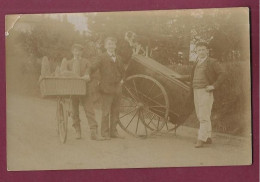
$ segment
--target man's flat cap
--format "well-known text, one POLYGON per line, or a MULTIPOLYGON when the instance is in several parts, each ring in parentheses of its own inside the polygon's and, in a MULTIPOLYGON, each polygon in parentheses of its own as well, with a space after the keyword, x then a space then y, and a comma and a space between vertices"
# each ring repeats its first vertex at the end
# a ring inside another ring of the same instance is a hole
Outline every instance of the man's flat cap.
POLYGON ((75 43, 74 45, 73 43, 72 50, 75 49, 83 50, 85 48, 80 44, 75 43))

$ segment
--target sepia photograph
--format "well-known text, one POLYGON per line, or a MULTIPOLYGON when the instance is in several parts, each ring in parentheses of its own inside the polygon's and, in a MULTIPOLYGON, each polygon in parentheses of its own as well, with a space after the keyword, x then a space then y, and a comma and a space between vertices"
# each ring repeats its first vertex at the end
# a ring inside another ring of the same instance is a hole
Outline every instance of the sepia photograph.
POLYGON ((7 171, 13 171, 91 169, 143 168, 210 166, 239 166, 252 164, 251 72, 250 47, 250 16, 248 7, 231 8, 134 11, 67 13, 39 14, 11 14, 5 16, 6 69, 6 99, 7 171))

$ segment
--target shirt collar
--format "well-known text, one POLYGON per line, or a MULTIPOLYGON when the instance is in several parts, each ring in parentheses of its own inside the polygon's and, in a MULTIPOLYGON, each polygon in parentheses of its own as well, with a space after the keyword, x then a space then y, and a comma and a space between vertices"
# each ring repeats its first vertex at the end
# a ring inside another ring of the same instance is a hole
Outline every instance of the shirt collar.
POLYGON ((112 52, 107 51, 108 55, 112 57, 115 56, 115 53, 110 53, 112 52))

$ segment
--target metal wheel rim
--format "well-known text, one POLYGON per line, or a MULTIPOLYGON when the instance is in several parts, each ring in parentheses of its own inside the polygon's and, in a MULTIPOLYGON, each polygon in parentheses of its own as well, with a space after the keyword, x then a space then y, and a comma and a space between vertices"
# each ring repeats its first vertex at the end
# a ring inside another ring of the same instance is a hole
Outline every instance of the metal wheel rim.
POLYGON ((61 143, 65 143, 67 138, 67 132, 68 116, 67 111, 65 109, 65 103, 63 99, 59 99, 58 101, 57 114, 58 130, 59 138, 61 142, 61 143))

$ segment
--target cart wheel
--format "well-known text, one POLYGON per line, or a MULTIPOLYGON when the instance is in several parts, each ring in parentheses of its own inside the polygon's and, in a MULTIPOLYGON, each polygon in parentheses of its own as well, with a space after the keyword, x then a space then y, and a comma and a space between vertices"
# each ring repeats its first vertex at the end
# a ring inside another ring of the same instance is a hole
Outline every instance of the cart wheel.
POLYGON ((122 129, 128 133, 135 136, 146 136, 155 131, 160 131, 164 126, 168 117, 169 107, 169 103, 168 96, 164 88, 158 81, 151 77, 146 75, 134 75, 127 78, 122 87, 123 89, 123 99, 121 100, 120 113, 120 120, 119 124, 122 129))
POLYGON ((61 143, 65 143, 67 138, 67 131, 68 117, 68 113, 65 109, 65 100, 61 98, 58 98, 57 105, 57 118, 58 132, 61 143))
POLYGON ((177 124, 173 123, 172 122, 168 120, 165 124, 165 125, 162 130, 163 131, 168 132, 175 131, 176 133, 177 128, 181 126, 181 124, 177 124))

